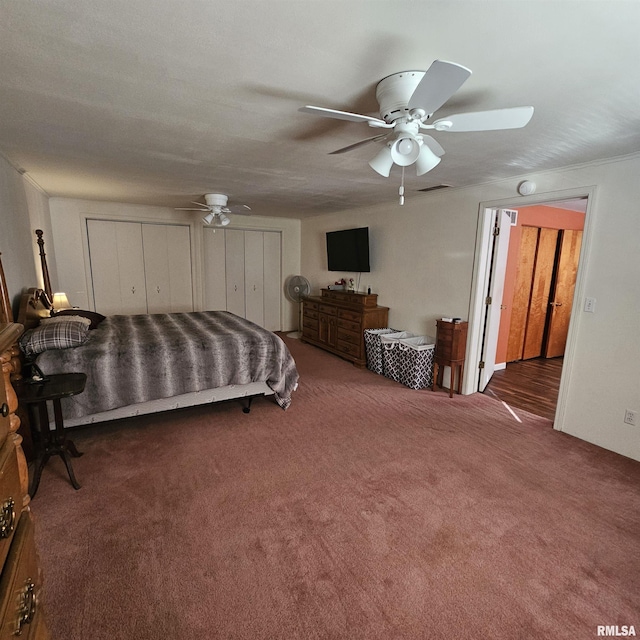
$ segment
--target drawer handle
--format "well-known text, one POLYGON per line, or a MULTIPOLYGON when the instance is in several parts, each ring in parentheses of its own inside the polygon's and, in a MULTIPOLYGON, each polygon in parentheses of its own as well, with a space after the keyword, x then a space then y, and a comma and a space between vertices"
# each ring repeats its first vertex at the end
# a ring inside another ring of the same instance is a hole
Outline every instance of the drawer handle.
POLYGON ((9 407, 7 403, 3 403, 1 407, 1 411, 2 417, 7 417, 9 414, 9 407))
POLYGON ((25 585, 20 594, 20 603, 18 609, 18 613, 17 628, 14 635, 18 636, 22 634, 23 626, 32 622, 36 614, 37 602, 35 594, 35 584, 31 578, 27 578, 25 585))
POLYGON ((15 502, 11 497, 5 501, 0 509, 0 539, 7 539, 13 532, 15 524, 16 513, 15 512, 15 502))

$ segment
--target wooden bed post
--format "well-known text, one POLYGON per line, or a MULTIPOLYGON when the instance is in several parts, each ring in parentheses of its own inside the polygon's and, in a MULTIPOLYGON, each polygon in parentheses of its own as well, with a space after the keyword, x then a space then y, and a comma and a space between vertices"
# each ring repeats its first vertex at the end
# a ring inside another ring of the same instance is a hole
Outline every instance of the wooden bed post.
POLYGON ((43 230, 38 229, 34 231, 37 236, 37 242, 39 246, 39 251, 41 262, 44 286, 44 290, 47 295, 50 303, 53 301, 53 293, 50 281, 50 278, 44 249, 43 230))

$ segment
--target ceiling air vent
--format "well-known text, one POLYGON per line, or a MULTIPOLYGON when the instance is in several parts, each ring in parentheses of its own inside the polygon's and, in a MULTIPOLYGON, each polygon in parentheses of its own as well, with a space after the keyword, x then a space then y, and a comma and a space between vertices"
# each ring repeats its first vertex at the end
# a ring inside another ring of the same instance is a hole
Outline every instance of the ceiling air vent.
POLYGON ((445 184, 439 184, 441 185, 437 185, 420 189, 417 191, 424 192, 429 192, 442 189, 448 188, 452 186, 453 185, 445 184))

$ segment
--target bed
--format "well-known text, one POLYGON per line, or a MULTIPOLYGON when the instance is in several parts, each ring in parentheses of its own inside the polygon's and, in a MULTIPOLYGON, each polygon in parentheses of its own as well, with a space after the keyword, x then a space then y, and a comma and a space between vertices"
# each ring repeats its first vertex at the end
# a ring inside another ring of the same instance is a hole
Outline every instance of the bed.
POLYGON ((49 290, 29 289, 22 297, 18 321, 27 329, 20 342, 27 361, 34 362, 44 375, 79 371, 88 374, 84 393, 62 400, 63 416, 67 427, 233 399, 242 400, 244 412, 249 412, 252 400, 258 396, 269 396, 283 409, 287 409, 299 380, 294 360, 282 339, 274 333, 227 311, 213 311, 185 313, 101 316, 92 311, 70 310, 50 318, 51 293, 42 232, 37 231, 45 285, 49 290))

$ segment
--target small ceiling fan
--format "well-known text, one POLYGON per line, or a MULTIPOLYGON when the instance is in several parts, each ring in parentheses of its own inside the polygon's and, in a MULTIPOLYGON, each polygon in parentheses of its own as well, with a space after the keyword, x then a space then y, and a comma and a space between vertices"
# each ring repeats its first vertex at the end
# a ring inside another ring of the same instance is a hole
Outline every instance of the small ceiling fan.
POLYGON ((251 209, 248 205, 236 205, 229 207, 227 206, 228 196, 221 194, 204 194, 206 204, 198 202, 191 202, 200 208, 178 208, 175 210, 194 211, 199 211, 207 214, 202 219, 206 225, 221 226, 226 226, 230 223, 230 219, 226 214, 230 213, 244 215, 250 215, 251 209))
MULTIPOLYGON (((347 152, 366 144, 381 141, 385 143, 384 147, 368 164, 383 177, 388 177, 394 164, 404 167, 416 163, 417 175, 423 175, 437 166, 445 152, 441 145, 431 136, 420 132, 424 131, 447 132, 469 132, 523 128, 531 119, 534 109, 529 106, 456 114, 430 121, 432 116, 462 85, 472 73, 468 68, 455 63, 435 60, 427 71, 404 71, 387 76, 379 82, 376 88, 376 98, 380 107, 380 118, 309 105, 301 107, 299 111, 323 117, 366 123, 371 127, 385 130, 384 132, 332 152, 334 154, 347 152)), ((401 204, 403 203, 403 187, 400 188, 401 204)))

